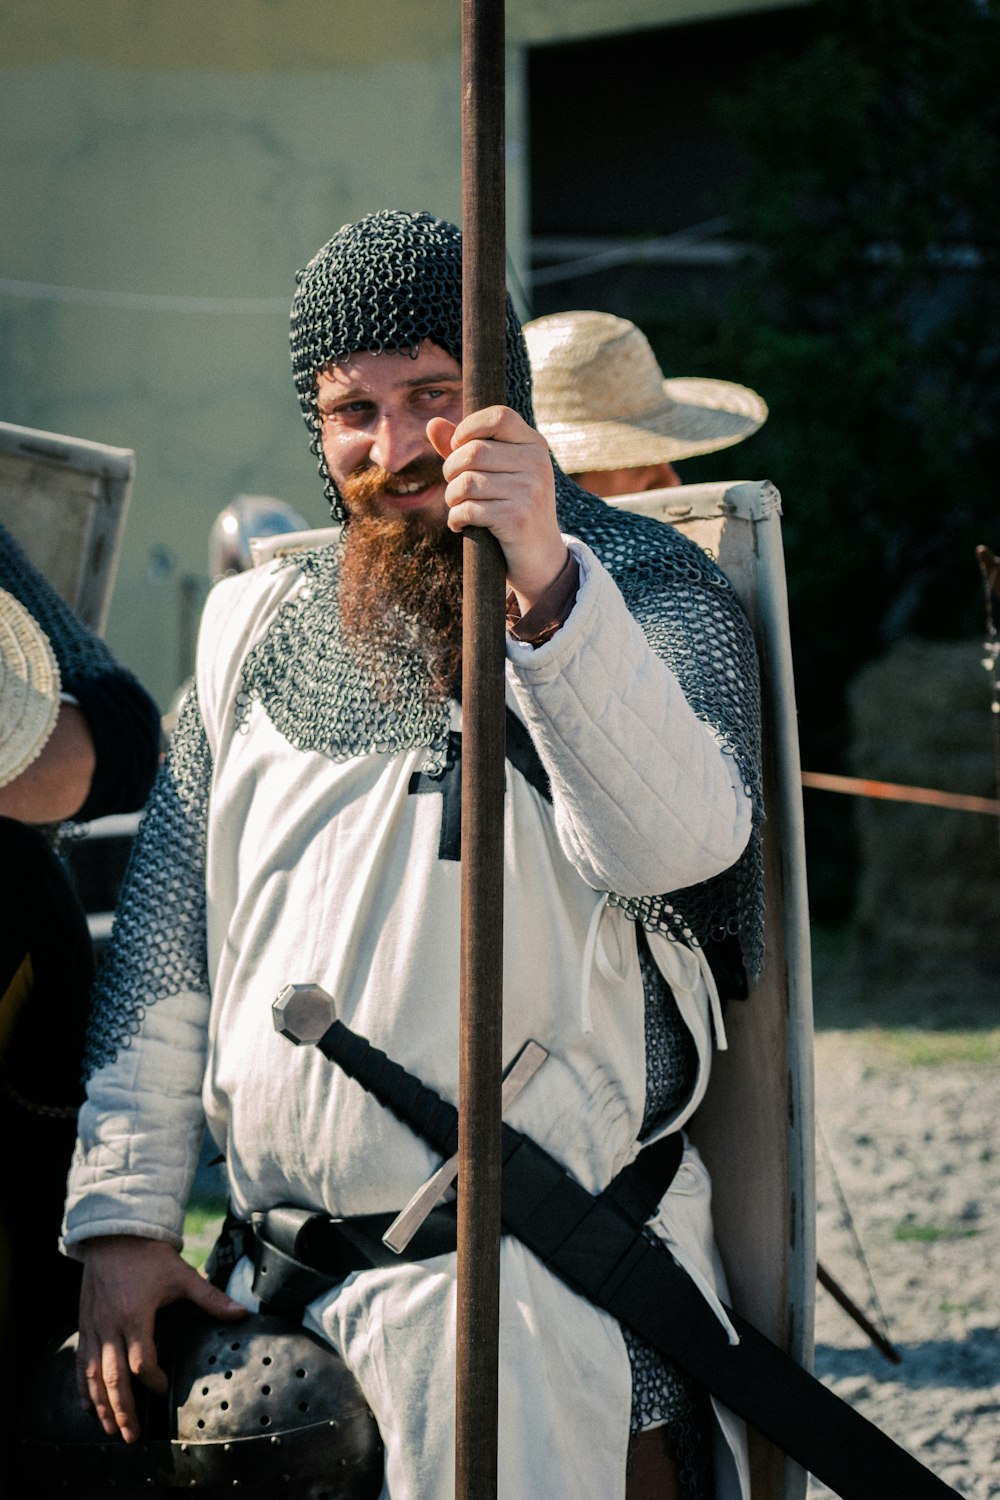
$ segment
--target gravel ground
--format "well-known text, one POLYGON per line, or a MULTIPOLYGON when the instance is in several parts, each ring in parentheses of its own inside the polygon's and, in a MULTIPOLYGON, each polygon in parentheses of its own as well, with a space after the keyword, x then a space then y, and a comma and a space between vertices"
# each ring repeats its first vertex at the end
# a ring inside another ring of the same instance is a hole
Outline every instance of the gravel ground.
MULTIPOLYGON (((842 1288, 878 1327, 880 1306, 900 1362, 892 1364, 826 1290, 817 1286, 815 1370, 822 1380, 969 1500, 1000 1497, 1000 1334, 998 1330, 1000 1246, 1000 1047, 996 1033, 829 1031, 816 1035, 818 1258, 842 1288), (851 1223, 864 1257, 858 1258, 851 1223)), ((829 1488, 811 1479, 809 1500, 831 1495, 829 1488)))

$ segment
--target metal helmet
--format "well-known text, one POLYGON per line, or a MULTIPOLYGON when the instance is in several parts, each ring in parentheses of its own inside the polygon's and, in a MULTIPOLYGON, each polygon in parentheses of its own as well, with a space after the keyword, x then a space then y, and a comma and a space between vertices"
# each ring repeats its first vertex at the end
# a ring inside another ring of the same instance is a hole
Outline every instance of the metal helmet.
POLYGON ((110 1489, 122 1500, 145 1500, 181 1488, 220 1500, 235 1493, 271 1497, 294 1494, 296 1500, 376 1500, 383 1483, 383 1450, 376 1423, 351 1372, 332 1349, 288 1318, 253 1313, 237 1325, 212 1319, 185 1303, 161 1311, 157 1324, 157 1348, 170 1385, 166 1396, 156 1396, 137 1383, 134 1388, 143 1437, 133 1445, 106 1436, 93 1412, 80 1410, 75 1378, 76 1334, 38 1369, 21 1419, 22 1496, 52 1497, 64 1492, 75 1500, 104 1500, 110 1489))
POLYGON ((226 575, 246 571, 254 565, 249 539, 305 530, 311 525, 301 514, 283 500, 267 495, 240 494, 217 514, 211 530, 209 540, 209 574, 213 581, 226 575))

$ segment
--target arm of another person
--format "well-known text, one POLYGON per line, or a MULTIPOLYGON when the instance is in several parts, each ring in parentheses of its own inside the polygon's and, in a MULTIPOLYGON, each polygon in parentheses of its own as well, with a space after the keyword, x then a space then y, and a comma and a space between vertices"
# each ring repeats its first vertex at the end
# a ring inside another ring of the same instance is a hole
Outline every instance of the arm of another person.
POLYGON ((0 788, 0 815, 26 823, 45 824, 68 820, 78 813, 89 796, 97 762, 93 739, 87 719, 78 703, 63 699, 52 734, 35 760, 18 776, 0 788))
POLYGON ((28 559, 7 530, 0 525, 0 584, 17 598, 48 637, 59 666, 64 698, 53 733, 37 760, 0 792, 0 814, 30 823, 45 824, 71 820, 86 821, 112 813, 136 811, 143 807, 158 769, 162 740, 158 706, 136 677, 118 661, 102 639, 86 625, 28 559))

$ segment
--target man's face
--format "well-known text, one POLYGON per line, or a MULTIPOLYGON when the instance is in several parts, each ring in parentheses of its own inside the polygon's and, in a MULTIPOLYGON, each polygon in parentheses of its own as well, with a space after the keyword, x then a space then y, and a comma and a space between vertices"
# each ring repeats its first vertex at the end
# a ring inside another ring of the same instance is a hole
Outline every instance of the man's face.
POLYGON ((459 362, 428 340, 423 341, 415 358, 395 352, 358 352, 340 364, 328 367, 317 376, 317 402, 322 424, 321 441, 327 467, 349 510, 387 517, 413 516, 443 521, 446 514, 441 462, 426 436, 426 424, 432 417, 441 416, 457 424, 462 417, 462 380, 459 362))
POLYGON ((602 498, 608 498, 658 489, 678 486, 683 482, 671 464, 666 462, 647 466, 575 473, 571 476, 581 487, 602 498))

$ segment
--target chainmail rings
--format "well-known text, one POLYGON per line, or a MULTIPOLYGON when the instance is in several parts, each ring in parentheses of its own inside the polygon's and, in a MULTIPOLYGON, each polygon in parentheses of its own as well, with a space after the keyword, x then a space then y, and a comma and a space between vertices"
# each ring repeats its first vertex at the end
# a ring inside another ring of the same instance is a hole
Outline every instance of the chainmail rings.
MULTIPOLYGON (((697 946, 738 936, 747 973, 754 979, 763 964, 763 891, 761 849, 760 711, 757 661, 749 626, 728 579, 697 545, 659 521, 614 509, 573 484, 555 464, 557 508, 561 529, 589 544, 615 580, 655 653, 674 671, 695 713, 710 725, 720 746, 733 755, 754 810, 754 829, 742 859, 722 875, 682 891, 611 900, 647 928, 697 946)), ((426 338, 461 359, 461 233, 457 227, 426 213, 383 211, 341 228, 298 275, 291 320, 291 352, 295 385, 335 516, 344 520, 343 506, 322 458, 316 388, 317 371, 358 351, 415 351, 426 338)), ((365 662, 349 663, 336 629, 336 555, 306 565, 312 588, 286 604, 265 639, 248 660, 244 677, 247 703, 256 697, 293 744, 345 757, 375 746, 388 750, 425 743, 436 758, 446 740, 446 704, 431 701, 418 655, 369 651, 365 662), (306 658, 292 663, 287 653, 293 644, 306 652, 306 658), (297 703, 292 677, 299 684, 314 684, 297 703)), ((518 320, 507 299, 507 399, 511 406, 532 423, 530 368, 518 320)))
POLYGON ((342 542, 288 559, 304 573, 304 584, 295 597, 280 610, 261 641, 250 652, 244 665, 236 712, 237 728, 245 727, 253 701, 259 700, 275 727, 296 749, 317 751, 335 760, 372 751, 386 753, 423 746, 429 750, 423 769, 438 775, 445 765, 450 717, 445 699, 434 692, 422 653, 397 641, 386 641, 379 653, 370 652, 362 659, 345 639, 337 596, 342 542))
POLYGON ((112 1060, 139 1030, 146 1009, 158 1000, 185 991, 208 994, 205 888, 205 835, 212 768, 211 754, 194 689, 184 700, 168 753, 158 773, 134 844, 116 908, 112 938, 101 967, 93 999, 84 1058, 85 1077, 112 1060))
MULTIPOLYGON (((316 395, 316 373, 359 351, 374 353, 394 351, 415 356, 422 341, 428 338, 460 363, 462 356, 462 245, 460 229, 429 214, 382 211, 342 227, 297 275, 292 310, 290 340, 294 381, 334 518, 345 519, 342 501, 323 460, 316 395)), ((534 425, 528 355, 512 302, 507 299, 507 401, 530 425, 534 425)))
POLYGON ((25 607, 49 639, 58 662, 63 685, 122 674, 122 670, 101 638, 85 624, 41 573, 29 561, 11 533, 0 523, 0 585, 25 607))
MULTIPOLYGON (((711 727, 719 744, 733 755, 754 808, 754 830, 741 860, 722 875, 675 893, 611 899, 646 928, 696 946, 738 935, 747 971, 754 977, 761 967, 763 906, 760 837, 762 810, 759 763, 759 691, 756 658, 748 624, 734 591, 718 568, 696 544, 662 522, 613 509, 581 489, 556 469, 556 496, 561 529, 591 546, 615 580, 653 650, 673 669, 695 713, 711 727)), ((343 759, 375 749, 386 753, 425 745, 431 774, 443 768, 449 718, 447 702, 433 694, 421 653, 398 646, 367 651, 363 659, 343 641, 338 609, 339 545, 286 559, 305 574, 304 586, 282 608, 245 663, 237 720, 243 722, 257 699, 280 732, 296 747, 343 759)))

